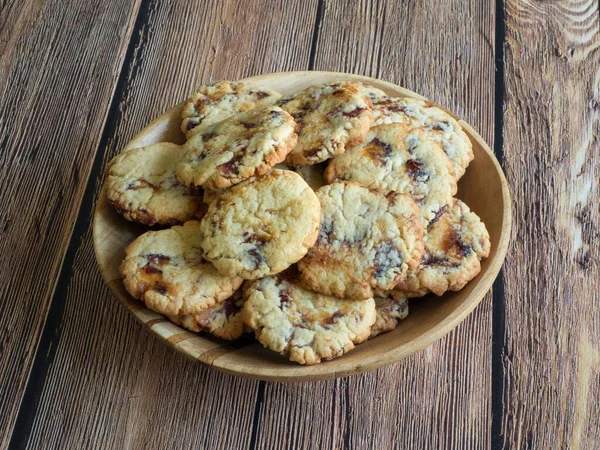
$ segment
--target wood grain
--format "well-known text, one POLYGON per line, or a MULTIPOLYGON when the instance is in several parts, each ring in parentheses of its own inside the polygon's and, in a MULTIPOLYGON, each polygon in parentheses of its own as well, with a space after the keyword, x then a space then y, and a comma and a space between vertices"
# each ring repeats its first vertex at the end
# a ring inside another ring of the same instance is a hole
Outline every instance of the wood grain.
MULTIPOLYGON (((79 242, 64 299, 64 312, 61 318, 61 336, 45 382, 42 386, 38 408, 30 412, 31 432, 26 434, 28 448, 168 448, 174 445, 185 448, 248 448, 252 439, 254 413, 259 383, 221 374, 189 361, 154 338, 132 318, 109 291, 97 270, 92 248, 91 230, 87 229, 79 242)), ((147 122, 186 97, 200 83, 223 78, 235 79, 266 72, 305 69, 308 63, 317 5, 316 1, 298 3, 296 7, 284 9, 282 3, 222 1, 190 2, 182 0, 167 2, 151 1, 142 5, 143 21, 133 37, 133 53, 116 94, 119 98, 105 133, 106 147, 101 167, 124 146, 147 122)), ((103 175, 102 167, 91 181, 92 187, 99 188, 103 175)))
POLYGON ((8 443, 49 308, 51 298, 71 234, 115 84, 129 39, 139 2, 73 1, 66 8, 64 2, 28 0, 22 2, 6 1, 0 7, 0 192, 0 368, 0 447, 5 447, 8 443))
POLYGON ((512 244, 505 269, 505 339, 502 364, 504 388, 501 443, 502 448, 548 448, 597 449, 600 443, 600 317, 599 309, 600 249, 598 245, 600 222, 600 54, 600 13, 597 0, 540 2, 508 0, 506 4, 505 109, 505 165, 513 196, 519 206, 515 212, 512 244))
MULTIPOLYGON (((489 448, 491 421, 491 294, 453 333, 426 350, 390 367, 346 379, 312 384, 279 385, 267 383, 260 413, 257 448, 374 448, 489 448)), ((316 49, 314 69, 352 72, 375 77, 399 84, 426 96, 454 111, 476 127, 489 144, 493 144, 494 48, 495 2, 465 2, 456 0, 430 1, 411 2, 371 1, 325 1, 316 49)))

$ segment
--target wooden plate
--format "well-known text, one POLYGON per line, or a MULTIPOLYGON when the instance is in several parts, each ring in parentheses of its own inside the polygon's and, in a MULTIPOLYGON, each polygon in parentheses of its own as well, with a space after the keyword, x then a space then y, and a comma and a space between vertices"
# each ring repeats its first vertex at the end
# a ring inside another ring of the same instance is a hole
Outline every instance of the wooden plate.
MULTIPOLYGON (((460 292, 446 294, 441 298, 431 296, 411 301, 409 317, 401 322, 396 330, 386 333, 358 346, 351 352, 337 359, 314 366, 301 366, 265 348, 251 338, 232 343, 189 332, 169 322, 160 315, 145 308, 143 303, 130 297, 123 287, 117 268, 124 257, 124 248, 146 229, 126 221, 110 208, 103 188, 97 203, 93 225, 94 248, 101 273, 112 291, 132 314, 162 340, 187 356, 222 371, 251 378, 279 381, 301 381, 327 379, 355 374, 396 362, 428 346, 458 326, 479 303, 491 287, 501 267, 508 247, 511 225, 511 199, 506 181, 498 162, 485 142, 467 123, 459 121, 472 141, 475 157, 460 182, 458 197, 467 203, 485 222, 491 237, 491 256, 483 262, 481 273, 460 292)), ((371 78, 341 73, 321 72, 288 72, 263 75, 247 79, 257 85, 272 88, 286 95, 319 83, 341 80, 359 80, 370 84, 394 96, 406 96, 423 99, 420 95, 395 85, 371 78)), ((153 121, 126 146, 127 150, 162 141, 181 143, 185 140, 180 128, 181 103, 153 121)))

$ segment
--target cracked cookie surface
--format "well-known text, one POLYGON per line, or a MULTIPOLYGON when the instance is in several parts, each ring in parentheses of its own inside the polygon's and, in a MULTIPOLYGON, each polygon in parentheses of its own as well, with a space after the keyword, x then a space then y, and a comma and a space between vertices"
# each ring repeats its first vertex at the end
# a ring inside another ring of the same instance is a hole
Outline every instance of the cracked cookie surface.
POLYGON ((230 297, 242 283, 242 278, 225 276, 219 273, 214 266, 202 258, 200 227, 200 221, 188 221, 182 226, 176 226, 166 230, 146 232, 133 241, 126 249, 126 256, 120 267, 120 271, 125 288, 132 296, 145 302, 147 307, 155 311, 169 316, 199 314, 205 309, 230 297))
POLYGON ((364 87, 361 83, 347 82, 339 82, 313 86, 296 94, 292 97, 280 100, 278 104, 292 115, 297 124, 298 142, 286 159, 287 163, 295 165, 310 165, 319 163, 344 152, 346 148, 356 145, 363 141, 370 126, 372 103, 369 97, 361 91, 364 87))
POLYGON ((175 144, 167 143, 159 143, 125 152, 115 157, 109 164, 108 175, 106 183, 106 193, 109 204, 127 219, 150 226, 157 224, 166 225, 178 225, 190 220, 202 217, 203 208, 202 201, 202 195, 201 190, 181 185, 175 175, 175 168, 177 160, 181 153, 181 147, 175 144))
POLYGON ((276 164, 282 162, 296 143, 297 137, 294 120, 288 113, 276 106, 265 106, 238 114, 205 129, 184 143, 182 156, 176 167, 176 176, 182 184, 193 186, 202 186, 207 189, 216 189, 225 188, 238 183, 250 177, 264 174, 276 164))
POLYGON ((247 82, 219 81, 214 83, 202 86, 186 101, 182 113, 182 123, 181 128, 188 139, 208 126, 226 119, 236 114, 261 106, 273 105, 282 95, 268 88, 262 88, 247 82))
POLYGON ((260 177, 254 177, 228 189, 213 201, 203 219, 201 229, 203 237, 202 246, 205 258, 212 262, 222 274, 236 275, 246 279, 254 279, 281 272, 304 256, 317 239, 320 214, 320 206, 316 194, 299 175, 290 171, 274 169, 260 177))
POLYGON ((439 296, 448 290, 457 291, 461 289, 481 271, 480 261, 489 256, 490 248, 490 239, 487 229, 479 217, 469 209, 467 205, 458 199, 453 199, 452 203, 440 209, 433 220, 429 223, 424 241, 425 251, 417 269, 409 271, 406 278, 400 282, 394 290, 410 297, 416 297, 432 292, 439 296))
POLYGON ((375 304, 373 300, 357 301, 342 299, 313 292, 306 289, 299 283, 295 268, 291 268, 281 274, 246 283, 244 289, 244 298, 243 317, 247 325, 253 329, 258 340, 266 347, 288 357, 292 361, 302 364, 315 364, 338 357, 353 349, 355 345, 368 339, 375 319, 375 304))
POLYGON ((467 167, 474 157, 471 141, 457 121, 447 113, 430 102, 425 100, 420 100, 407 97, 393 98, 386 97, 377 99, 374 103, 371 124, 375 126, 394 123, 403 124, 411 128, 417 128, 425 132, 428 139, 439 144, 453 163, 457 180, 464 174, 467 167))
POLYGON ((323 187, 316 192, 321 205, 321 222, 317 242, 298 264, 302 281, 306 286, 318 292, 343 298, 366 299, 373 297, 373 289, 391 289, 406 273, 408 269, 416 267, 423 251, 423 227, 419 219, 419 209, 411 197, 393 192, 386 194, 379 190, 369 189, 355 182, 337 182, 323 187))
POLYGON ((394 191, 409 195, 417 202, 425 225, 432 219, 439 208, 449 203, 457 190, 457 185, 453 165, 439 145, 426 139, 424 133, 418 130, 410 130, 399 124, 377 126, 370 130, 365 141, 358 146, 349 150, 329 163, 325 173, 326 182, 330 183, 342 180, 356 181, 370 188, 378 188, 387 192, 394 191))
POLYGON ((242 316, 242 309, 243 303, 242 290, 238 289, 232 296, 219 303, 205 309, 201 313, 193 315, 182 315, 168 317, 171 321, 191 331, 198 333, 202 331, 207 332, 219 338, 227 340, 233 340, 239 338, 244 331, 244 324, 242 316))

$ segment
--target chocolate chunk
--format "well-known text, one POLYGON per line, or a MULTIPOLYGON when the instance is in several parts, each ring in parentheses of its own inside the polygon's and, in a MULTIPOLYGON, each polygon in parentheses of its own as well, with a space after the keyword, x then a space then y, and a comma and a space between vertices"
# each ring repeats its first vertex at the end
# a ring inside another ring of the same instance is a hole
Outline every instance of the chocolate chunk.
POLYGON ((432 227, 439 219, 448 209, 448 205, 445 205, 439 209, 435 214, 434 218, 431 219, 427 226, 427 231, 429 231, 432 227))
POLYGON ((438 122, 432 125, 431 128, 432 130, 439 131, 447 131, 450 125, 448 121, 441 121, 443 122, 438 122))
POLYGON ((292 297, 290 296, 289 291, 284 290, 279 293, 280 302, 280 306, 288 306, 292 301, 292 297))
POLYGON ((243 127, 247 129, 251 129, 256 127, 257 125, 253 123, 244 122, 240 122, 243 127))
POLYGON ((161 274, 162 272, 162 270, 154 267, 150 265, 146 265, 143 269, 145 273, 150 274, 161 274))
POLYGON ((224 301, 223 306, 224 311, 227 318, 237 313, 241 310, 241 307, 237 305, 236 299, 234 297, 230 297, 224 301))
POLYGON ((187 130, 189 131, 191 130, 201 123, 201 119, 198 119, 194 120, 189 120, 186 126, 187 130))
POLYGON ((393 151, 391 144, 384 142, 377 138, 370 141, 366 149, 366 150, 371 157, 382 162, 386 162, 392 155, 393 151))
POLYGON ((259 100, 261 100, 269 96, 270 94, 266 92, 262 91, 259 91, 255 93, 256 98, 259 100))
POLYGON ((398 249, 394 244, 393 241, 388 239, 378 244, 376 251, 374 263, 374 277, 377 278, 384 276, 387 271, 391 269, 396 269, 400 267, 402 263, 402 257, 398 249))
POLYGON ((157 284, 151 289, 155 291, 156 291, 162 295, 166 295, 168 291, 167 287, 163 285, 159 284, 157 284))
POLYGON ((461 240, 457 238, 456 244, 457 250, 458 248, 458 253, 461 257, 465 258, 467 257, 471 254, 473 250, 471 246, 465 243, 461 240))
POLYGON ((406 161, 405 166, 408 174, 414 181, 418 181, 423 182, 428 180, 429 176, 422 163, 416 160, 413 159, 406 161))
POLYGON ((319 232, 318 238, 318 242, 323 243, 330 244, 332 239, 333 229, 333 221, 330 217, 321 222, 319 232))
POLYGON ((327 318, 323 321, 325 323, 323 324, 329 325, 333 324, 337 318, 342 317, 343 315, 340 311, 336 311, 333 315, 327 318))
POLYGON ((362 107, 358 107, 348 112, 344 112, 343 115, 347 117, 354 118, 361 114, 361 113, 366 109, 362 107))

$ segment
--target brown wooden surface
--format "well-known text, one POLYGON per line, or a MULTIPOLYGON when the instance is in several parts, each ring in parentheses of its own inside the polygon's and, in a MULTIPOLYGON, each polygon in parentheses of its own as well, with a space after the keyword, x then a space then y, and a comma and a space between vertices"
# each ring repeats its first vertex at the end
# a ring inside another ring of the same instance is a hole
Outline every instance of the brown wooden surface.
POLYGON ((506 448, 600 448, 600 184, 600 12, 597 0, 544 2, 524 2, 512 0, 506 3, 506 56, 505 61, 506 99, 504 151, 507 176, 512 182, 512 193, 517 206, 514 217, 514 237, 505 268, 505 332, 502 356, 503 406, 501 429, 506 448))
POLYGON ((471 0, 247 2, 236 1, 48 2, 0 2, 0 329, 0 447, 59 448, 531 448, 600 448, 599 256, 600 100, 600 14, 597 1, 509 0, 499 3, 471 0), (410 88, 450 108, 474 125, 490 145, 496 139, 515 201, 513 240, 504 274, 491 294, 457 330, 419 354, 385 369, 341 380, 285 385, 244 380, 214 372, 188 361, 148 334, 111 296, 95 267, 89 222, 104 164, 149 120, 183 98, 200 82, 276 71, 308 68, 354 72, 384 79, 410 88), (505 99, 494 95, 494 55, 500 76, 504 72, 505 99), (507 34, 502 68, 503 29, 507 34))
POLYGON ((103 2, 97 1, 56 2, 7 0, 0 3, 0 196, 0 371, 0 448, 8 444, 67 248, 117 79, 138 11, 138 1, 103 2))

